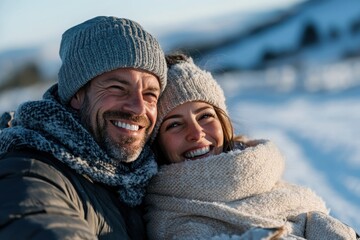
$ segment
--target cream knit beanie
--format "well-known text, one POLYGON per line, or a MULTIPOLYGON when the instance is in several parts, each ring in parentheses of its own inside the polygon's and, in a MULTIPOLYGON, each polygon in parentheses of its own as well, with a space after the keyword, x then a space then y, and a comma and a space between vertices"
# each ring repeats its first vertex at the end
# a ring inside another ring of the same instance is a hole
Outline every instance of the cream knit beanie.
POLYGON ((106 72, 121 68, 138 68, 152 73, 158 77, 161 89, 164 90, 166 83, 166 78, 167 68, 164 54, 157 40, 137 23, 129 19, 103 16, 98 16, 75 26, 69 29, 63 34, 60 49, 60 55, 62 62, 58 75, 58 91, 61 101, 66 104, 78 90, 93 78, 106 72))
POLYGON ((221 109, 227 114, 227 110, 225 102, 225 97, 222 89, 210 73, 197 67, 191 57, 187 57, 183 55, 179 55, 182 56, 173 64, 168 64, 167 86, 164 91, 158 102, 158 115, 156 124, 151 139, 151 143, 155 139, 165 116, 177 106, 190 101, 201 101, 206 102, 221 109))

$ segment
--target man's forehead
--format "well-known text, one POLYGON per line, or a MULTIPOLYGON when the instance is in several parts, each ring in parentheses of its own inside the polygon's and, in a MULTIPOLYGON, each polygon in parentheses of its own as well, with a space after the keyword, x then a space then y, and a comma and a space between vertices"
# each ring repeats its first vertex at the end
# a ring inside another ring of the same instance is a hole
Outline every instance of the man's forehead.
POLYGON ((161 84, 159 78, 154 74, 150 72, 141 69, 125 68, 119 68, 102 74, 94 78, 93 80, 98 81, 110 82, 112 81, 130 85, 140 83, 140 81, 143 86, 144 87, 148 87, 160 90, 161 86, 159 85, 161 84))

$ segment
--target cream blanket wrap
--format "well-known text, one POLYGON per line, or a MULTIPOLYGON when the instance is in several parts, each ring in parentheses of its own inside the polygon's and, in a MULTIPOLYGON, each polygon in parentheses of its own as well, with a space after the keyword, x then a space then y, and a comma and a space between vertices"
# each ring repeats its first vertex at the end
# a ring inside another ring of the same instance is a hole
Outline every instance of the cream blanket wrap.
POLYGON ((147 208, 146 218, 149 239, 209 239, 213 237, 226 234, 228 236, 235 235, 239 236, 255 227, 268 228, 277 228, 281 227, 290 235, 305 237, 306 220, 309 212, 316 211, 322 216, 328 216, 328 212, 323 201, 313 192, 309 189, 280 181, 284 170, 284 160, 280 152, 272 142, 265 140, 259 140, 257 146, 249 147, 242 151, 238 150, 198 160, 162 166, 156 176, 151 180, 145 201, 147 208))

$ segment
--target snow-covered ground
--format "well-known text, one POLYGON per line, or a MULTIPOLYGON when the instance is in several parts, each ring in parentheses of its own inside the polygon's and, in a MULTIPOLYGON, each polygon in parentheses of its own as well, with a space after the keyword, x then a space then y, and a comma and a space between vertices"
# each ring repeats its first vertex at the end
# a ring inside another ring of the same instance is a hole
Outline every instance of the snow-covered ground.
MULTIPOLYGON (((303 90, 294 90, 286 91, 287 87, 280 87, 282 79, 275 75, 268 82, 273 84, 258 83, 256 78, 251 78, 248 73, 222 77, 218 79, 226 94, 229 111, 238 134, 244 134, 252 138, 264 138, 273 140, 284 154, 286 161, 286 169, 284 177, 288 181, 308 186, 312 189, 326 201, 332 215, 351 226, 360 233, 360 130, 358 126, 360 122, 360 87, 348 87, 345 91, 342 84, 338 84, 337 90, 331 81, 325 82, 317 79, 322 82, 315 84, 322 90, 315 92, 303 90)), ((267 75, 263 71, 252 76, 267 75)), ((309 79, 313 79, 317 76, 309 76, 309 79)))
POLYGON ((239 97, 229 102, 231 115, 237 120, 237 129, 239 133, 243 131, 254 138, 266 138, 274 140, 285 155, 287 163, 285 178, 290 181, 309 186, 325 199, 333 214, 344 221, 360 230, 360 222, 359 218, 360 208, 360 131, 358 125, 360 121, 360 91, 357 91, 357 95, 345 96, 313 96, 305 94, 285 97, 280 99, 262 96, 248 99, 239 97))

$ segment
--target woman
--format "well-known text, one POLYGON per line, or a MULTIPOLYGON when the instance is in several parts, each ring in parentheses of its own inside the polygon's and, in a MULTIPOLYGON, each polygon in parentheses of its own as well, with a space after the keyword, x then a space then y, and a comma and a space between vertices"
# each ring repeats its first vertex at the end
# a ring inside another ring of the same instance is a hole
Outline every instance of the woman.
POLYGON ((160 165, 159 174, 153 178, 148 188, 146 202, 148 211, 146 216, 149 239, 230 239, 268 239, 356 239, 356 232, 330 216, 323 201, 309 189, 284 182, 280 179, 284 170, 284 159, 272 141, 264 140, 248 141, 243 137, 235 137, 230 119, 228 118, 223 91, 210 74, 198 68, 191 59, 183 55, 168 56, 168 84, 163 95, 159 100, 158 111, 158 119, 152 139, 160 165))

